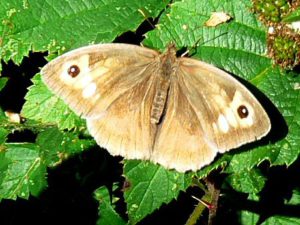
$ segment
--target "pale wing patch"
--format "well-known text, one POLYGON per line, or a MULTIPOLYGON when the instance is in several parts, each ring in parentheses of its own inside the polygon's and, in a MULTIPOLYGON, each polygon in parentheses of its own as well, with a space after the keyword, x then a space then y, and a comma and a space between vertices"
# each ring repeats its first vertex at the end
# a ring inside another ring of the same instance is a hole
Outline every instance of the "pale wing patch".
POLYGON ((93 82, 89 84, 85 87, 84 88, 82 94, 83 98, 89 98, 95 95, 97 88, 97 87, 96 83, 93 82))
POLYGON ((80 82, 78 82, 73 86, 76 88, 80 88, 88 86, 93 80, 93 79, 89 74, 85 74, 85 76, 83 76, 80 80, 80 82))
POLYGON ((227 107, 224 111, 224 115, 225 115, 227 121, 231 127, 237 128, 238 126, 238 122, 232 108, 227 107))
POLYGON ((222 113, 221 115, 219 115, 217 123, 218 123, 219 130, 224 133, 227 133, 228 132, 230 128, 228 123, 226 119, 222 113))
POLYGON ((228 96, 226 96, 225 92, 221 90, 219 95, 214 95, 213 97, 216 102, 217 105, 218 103, 220 110, 224 113, 219 115, 217 121, 213 123, 213 128, 215 132, 219 132, 220 131, 223 133, 227 133, 230 129, 231 127, 235 128, 242 127, 249 127, 253 125, 254 121, 254 115, 253 108, 243 99, 242 94, 238 91, 236 91, 230 104, 226 103, 227 100, 228 102, 228 96), (241 105, 245 106, 248 110, 249 114, 246 118, 241 118, 238 114, 238 110, 237 110, 241 105))
POLYGON ((117 63, 118 65, 117 59, 115 58, 109 58, 105 59, 102 63, 103 66, 107 68, 114 67, 117 63))
POLYGON ((213 123, 213 129, 217 132, 221 131, 223 133, 227 133, 231 128, 245 127, 249 127, 253 125, 254 114, 253 113, 253 108, 243 99, 242 94, 238 91, 236 91, 230 104, 226 103, 227 97, 226 99, 224 94, 216 95, 214 97, 215 100, 222 110, 223 113, 219 115, 217 120, 216 123, 213 123), (238 115, 237 109, 242 105, 243 105, 248 109, 249 115, 245 118, 240 118, 239 113, 238 115))
POLYGON ((95 79, 109 72, 109 67, 105 66, 99 66, 97 67, 93 67, 93 71, 92 69, 90 75, 92 78, 93 79, 95 79))

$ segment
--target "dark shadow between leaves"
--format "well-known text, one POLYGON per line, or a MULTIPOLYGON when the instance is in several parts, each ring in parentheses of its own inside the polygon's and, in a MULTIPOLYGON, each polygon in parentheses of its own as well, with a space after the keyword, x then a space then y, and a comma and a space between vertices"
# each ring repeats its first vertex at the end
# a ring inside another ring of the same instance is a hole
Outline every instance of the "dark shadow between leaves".
POLYGON ((113 182, 120 182, 122 171, 122 166, 119 162, 120 158, 110 156, 107 152, 96 147, 71 157, 55 168, 48 169, 48 187, 37 197, 31 197, 27 200, 18 199, 17 201, 3 200, 0 205, 1 222, 4 224, 30 224, 34 225, 42 224, 46 225, 54 224, 95 225, 98 218, 98 203, 94 198, 94 190, 104 185, 111 186, 113 182))
POLYGON ((2 62, 3 68, 1 73, 3 77, 7 77, 9 78, 7 83, 3 90, 0 93, 0 107, 5 110, 3 111, 10 110, 13 112, 20 112, 23 105, 25 101, 24 97, 27 92, 27 88, 32 84, 30 80, 40 69, 40 67, 46 64, 46 60, 44 59, 45 53, 29 53, 29 57, 24 57, 23 61, 19 66, 10 61, 7 64, 2 62))
POLYGON ((296 205, 286 204, 286 201, 291 199, 294 190, 297 189, 299 192, 300 183, 299 179, 300 159, 299 159, 290 166, 292 167, 280 166, 272 167, 265 172, 265 174, 268 178, 268 179, 264 188, 260 194, 261 198, 260 203, 260 209, 259 213, 260 217, 259 221, 256 225, 263 223, 267 219, 275 215, 289 217, 293 217, 300 218, 300 205, 296 205))
POLYGON ((296 65, 293 69, 293 73, 294 72, 298 74, 300 73, 300 64, 296 65))
POLYGON ((300 205, 296 205, 286 204, 285 201, 290 199, 294 190, 300 187, 299 175, 300 163, 300 158, 289 168, 283 166, 269 167, 269 163, 265 162, 260 165, 260 169, 262 172, 268 179, 262 191, 259 193, 260 199, 257 201, 247 199, 248 194, 237 192, 230 188, 230 187, 223 189, 224 196, 221 200, 220 205, 221 210, 219 214, 218 221, 222 223, 225 219, 231 221, 231 224, 237 225, 240 224, 240 217, 239 213, 242 211, 246 211, 254 213, 258 215, 259 219, 256 225, 260 225, 269 218, 275 216, 283 216, 289 218, 300 218, 299 212, 300 210, 300 205))
POLYGON ((139 45, 141 44, 145 37, 144 35, 148 32, 154 29, 155 29, 155 25, 157 24, 160 17, 164 10, 162 10, 162 12, 155 18, 145 18, 145 19, 136 30, 135 32, 131 31, 128 31, 122 34, 116 38, 115 39, 113 42, 114 43, 123 43, 139 45))
POLYGON ((23 142, 30 143, 35 143, 35 142, 37 135, 32 130, 26 129, 24 130, 16 130, 12 132, 7 136, 7 140, 6 143, 25 143, 23 142))

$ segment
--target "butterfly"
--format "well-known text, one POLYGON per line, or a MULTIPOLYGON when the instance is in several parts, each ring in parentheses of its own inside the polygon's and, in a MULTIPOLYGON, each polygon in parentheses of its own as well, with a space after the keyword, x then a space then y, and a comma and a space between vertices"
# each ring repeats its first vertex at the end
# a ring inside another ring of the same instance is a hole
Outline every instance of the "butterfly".
POLYGON ((269 117, 261 105, 247 88, 229 74, 209 64, 187 57, 176 57, 176 48, 174 44, 170 44, 164 53, 143 47, 127 44, 97 44, 76 49, 62 55, 48 63, 41 71, 43 81, 54 93, 64 100, 67 105, 77 114, 86 119, 89 132, 100 146, 107 149, 110 154, 122 156, 127 159, 134 159, 149 160, 162 166, 182 172, 191 170, 196 171, 212 162, 218 153, 223 153, 247 143, 260 139, 268 133, 271 127, 269 117))

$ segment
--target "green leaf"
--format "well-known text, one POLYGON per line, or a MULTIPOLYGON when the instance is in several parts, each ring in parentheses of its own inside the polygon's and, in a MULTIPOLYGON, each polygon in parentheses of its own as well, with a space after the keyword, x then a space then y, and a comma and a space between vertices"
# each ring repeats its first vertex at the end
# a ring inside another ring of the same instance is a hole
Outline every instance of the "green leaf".
POLYGON ((270 218, 269 218, 264 222, 260 225, 300 225, 300 220, 299 218, 295 218, 286 216, 274 216, 270 218))
POLYGON ((124 168, 124 172, 126 180, 129 184, 129 188, 125 190, 125 200, 127 204, 128 215, 131 223, 135 224, 147 215, 157 209, 164 203, 169 203, 172 199, 176 198, 181 190, 185 190, 191 183, 192 179, 192 174, 187 174, 179 173, 175 171, 171 170, 167 170, 160 166, 153 164, 149 162, 143 162, 136 160, 130 160, 125 162, 124 168))
POLYGON ((297 189, 293 190, 293 192, 291 198, 286 200, 285 203, 286 204, 293 206, 299 206, 300 202, 300 191, 298 187, 297 189))
MULTIPOLYGON (((0 172, 1 170, 0 177, 0 188, 1 186, 1 185, 4 179, 5 179, 5 175, 6 175, 4 171, 8 171, 7 170, 9 164, 9 160, 5 157, 5 150, 4 152, 5 148, 4 149, 3 145, 0 145, 0 172)), ((0 197, 0 201, 1 203, 1 199, 0 197)))
POLYGON ((261 191, 264 186, 266 179, 260 172, 261 171, 257 169, 253 169, 249 171, 241 171, 237 173, 230 174, 227 178, 231 185, 235 190, 239 192, 250 193, 257 193, 261 191))
POLYGON ((123 225, 127 224, 119 215, 115 210, 113 203, 111 203, 111 196, 108 189, 106 187, 102 186, 94 192, 96 200, 100 201, 99 202, 99 218, 97 222, 97 225, 123 225))
POLYGON ((8 80, 9 79, 5 77, 1 77, 3 78, 0 78, 0 91, 4 88, 8 80))
MULTIPOLYGON (((1 77, 3 78, 0 78, 0 91, 4 88, 8 80, 9 79, 5 77, 1 77)), ((6 118, 6 117, 2 109, 0 107, 0 121, 3 120, 7 119, 6 118)), ((1 70, 1 62, 0 64, 0 72, 1 70)), ((1 139, 1 133, 0 135, 0 141, 1 139)), ((0 39, 1 41, 1 37, 0 39)))
POLYGON ((43 153, 43 158, 48 166, 54 166, 70 156, 74 154, 79 153, 96 144, 94 141, 89 139, 80 139, 76 133, 62 132, 56 128, 49 128, 38 134, 36 142, 40 148, 43 153))
POLYGON ((41 121, 43 123, 56 124, 61 130, 66 129, 78 128, 81 129, 85 126, 85 122, 77 116, 65 105, 63 101, 56 96, 51 93, 43 83, 41 79, 40 75, 36 75, 32 80, 33 84, 29 89, 25 97, 26 101, 22 109, 22 115, 29 119, 41 121))
POLYGON ((168 1, 154 0, 149 0, 141 1, 137 0, 131 1, 122 0, 118 1, 113 0, 99 1, 90 0, 54 1, 49 2, 30 0, 22 1, 16 0, 10 1, 1 1, 0 4, 0 34, 1 39, 0 43, 0 58, 7 62, 11 57, 15 63, 20 63, 23 57, 27 55, 29 50, 40 51, 50 50, 51 52, 74 48, 94 42, 110 42, 118 35, 129 30, 135 30, 145 19, 141 11, 150 16, 156 17, 159 13, 168 3, 168 1))
MULTIPOLYGON (((300 218, 296 217, 280 215, 273 215, 265 220, 262 224, 263 225, 299 225, 300 223, 300 218)), ((241 216, 241 224, 246 225, 252 225, 257 223, 259 219, 259 215, 255 213, 248 211, 242 211, 241 216)), ((293 206, 297 207, 300 203, 300 194, 299 190, 294 190, 291 199, 285 201, 285 206, 293 206)), ((257 196, 253 195, 248 198, 254 201, 259 201, 259 199, 257 196)))
POLYGON ((239 50, 240 52, 247 51, 252 51, 258 54, 265 53, 266 44, 265 39, 266 35, 264 29, 250 10, 251 5, 251 1, 243 1, 238 4, 233 0, 228 0, 221 3, 217 0, 201 1, 191 0, 182 2, 176 2, 171 6, 169 14, 163 14, 160 20, 159 29, 155 29, 147 34, 147 38, 144 42, 145 45, 160 49, 164 49, 171 41, 176 43, 177 47, 180 48, 184 46, 194 48, 198 41, 200 46, 197 50, 197 57, 201 57, 202 61, 218 62, 221 56, 223 59, 220 63, 220 65, 233 62, 228 56, 216 55, 212 57, 211 52, 215 53, 216 50, 232 50, 231 54, 235 56, 234 52, 239 50), (230 15, 233 19, 228 23, 222 24, 216 27, 208 27, 204 26, 205 22, 210 18, 212 12, 224 12, 230 15), (199 48, 204 53, 208 52, 205 57, 198 53, 199 48))
POLYGON ((0 123, 2 121, 6 121, 7 119, 7 118, 4 112, 0 106, 0 123))
POLYGON ((9 133, 9 131, 1 127, 0 128, 0 152, 1 150, 1 146, 6 140, 6 138, 9 133))
POLYGON ((46 186, 46 182, 45 178, 46 174, 46 168, 39 154, 40 150, 36 145, 32 144, 6 144, 5 152, 1 152, 0 161, 1 168, 0 199, 15 199, 18 197, 28 199, 30 194, 37 196, 46 186))

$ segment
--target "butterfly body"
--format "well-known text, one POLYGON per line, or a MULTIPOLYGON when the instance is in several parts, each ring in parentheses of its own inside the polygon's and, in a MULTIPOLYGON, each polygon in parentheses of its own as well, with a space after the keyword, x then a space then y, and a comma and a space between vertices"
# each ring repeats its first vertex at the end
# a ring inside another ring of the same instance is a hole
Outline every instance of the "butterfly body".
POLYGON ((53 92, 59 96, 78 114, 87 119, 88 129, 99 145, 105 148, 113 155, 121 155, 128 159, 145 159, 182 172, 190 170, 197 170, 210 163, 218 152, 222 153, 265 136, 270 129, 270 121, 263 108, 251 93, 240 83, 230 75, 213 66, 197 60, 183 57, 176 58, 176 48, 171 44, 163 54, 153 50, 137 46, 122 44, 98 44, 74 50, 61 56, 47 64, 42 70, 43 80, 53 92))
POLYGON ((160 120, 164 110, 166 104, 168 92, 169 91, 170 81, 171 77, 176 75, 177 67, 176 49, 174 45, 170 44, 168 47, 166 52, 158 57, 158 59, 157 66, 159 71, 157 73, 158 78, 157 79, 156 89, 155 92, 152 106, 151 111, 151 123, 156 124, 158 124, 160 120))

